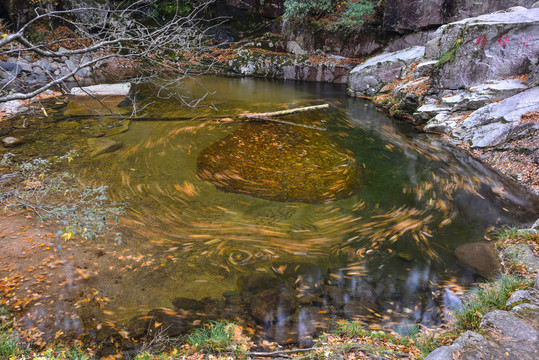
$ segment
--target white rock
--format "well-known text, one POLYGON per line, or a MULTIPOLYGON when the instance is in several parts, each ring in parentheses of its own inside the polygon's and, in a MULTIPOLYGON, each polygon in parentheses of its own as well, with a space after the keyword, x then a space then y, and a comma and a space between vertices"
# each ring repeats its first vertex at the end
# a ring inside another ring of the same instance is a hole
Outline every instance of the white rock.
POLYGON ((71 89, 71 95, 90 95, 94 96, 99 95, 120 95, 127 96, 131 88, 131 83, 120 83, 118 84, 103 84, 84 87, 75 87, 71 89))
POLYGON ((286 47, 287 51, 293 54, 300 55, 304 55, 308 53, 303 49, 301 47, 296 41, 288 41, 286 47))

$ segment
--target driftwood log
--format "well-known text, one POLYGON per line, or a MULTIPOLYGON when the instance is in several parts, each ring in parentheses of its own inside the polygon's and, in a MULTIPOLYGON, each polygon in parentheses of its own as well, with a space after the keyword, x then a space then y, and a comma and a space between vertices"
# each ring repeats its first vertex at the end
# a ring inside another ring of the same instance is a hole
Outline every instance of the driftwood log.
POLYGON ((323 131, 326 129, 315 126, 299 124, 282 120, 274 119, 270 117, 272 117, 292 114, 302 112, 320 110, 329 108, 329 104, 319 105, 296 108, 285 110, 273 112, 259 113, 243 113, 238 116, 239 118, 243 118, 259 120, 274 122, 296 126, 297 126, 323 131))
POLYGON ((311 111, 325 109, 329 108, 329 104, 325 104, 321 105, 311 106, 291 109, 273 112, 259 113, 244 113, 239 115, 240 118, 245 118, 262 119, 266 120, 266 118, 274 116, 279 116, 297 113, 300 112, 311 111))

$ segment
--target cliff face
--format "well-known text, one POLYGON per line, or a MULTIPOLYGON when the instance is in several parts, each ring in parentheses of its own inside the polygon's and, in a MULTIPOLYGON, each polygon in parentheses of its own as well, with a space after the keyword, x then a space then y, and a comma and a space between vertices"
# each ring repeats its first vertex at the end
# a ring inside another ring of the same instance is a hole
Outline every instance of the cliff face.
POLYGON ((493 12, 515 6, 531 7, 536 1, 534 0, 385 0, 384 25, 384 31, 403 33, 426 29, 463 19, 493 12))

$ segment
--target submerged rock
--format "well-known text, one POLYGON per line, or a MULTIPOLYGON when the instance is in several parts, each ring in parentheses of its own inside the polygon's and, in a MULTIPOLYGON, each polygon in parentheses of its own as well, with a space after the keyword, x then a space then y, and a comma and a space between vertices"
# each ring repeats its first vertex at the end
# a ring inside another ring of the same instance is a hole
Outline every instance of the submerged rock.
POLYGON ((174 308, 178 309, 200 311, 198 310, 203 310, 205 306, 203 302, 198 300, 184 297, 178 297, 174 299, 173 299, 172 303, 174 307, 174 308))
POLYGON ((106 135, 109 136, 117 135, 118 134, 123 133, 129 130, 130 122, 130 120, 123 120, 119 125, 112 128, 106 132, 106 135))
POLYGON ((296 201, 310 203, 318 203, 349 197, 359 189, 363 181, 358 167, 350 151, 341 147, 321 131, 272 123, 256 123, 252 122, 241 126, 229 135, 213 144, 200 153, 197 160, 197 172, 200 179, 211 182, 222 190, 278 201, 296 201))
POLYGON ((129 113, 128 109, 120 107, 120 104, 127 98, 122 95, 99 95, 97 96, 76 96, 69 102, 64 112, 64 115, 69 116, 92 116, 115 115, 125 115, 129 113))
POLYGON ((291 292, 283 291, 277 289, 273 290, 269 289, 255 295, 251 304, 251 316, 258 322, 264 324, 269 324, 281 321, 285 318, 289 316, 295 311, 296 303, 295 297, 291 292))
POLYGON ((90 148, 91 154, 89 156, 94 157, 98 155, 115 151, 122 147, 122 143, 120 143, 108 138, 88 138, 87 142, 90 148))
POLYGON ((25 141, 21 138, 10 136, 2 139, 2 143, 5 148, 11 148, 16 147, 23 144, 24 142, 25 141))

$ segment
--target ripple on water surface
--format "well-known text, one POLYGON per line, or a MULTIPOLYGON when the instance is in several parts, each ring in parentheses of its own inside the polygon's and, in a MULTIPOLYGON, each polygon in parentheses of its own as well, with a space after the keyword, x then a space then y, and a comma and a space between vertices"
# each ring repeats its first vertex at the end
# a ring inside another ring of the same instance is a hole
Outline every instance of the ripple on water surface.
MULTIPOLYGON (((448 311, 458 305, 461 289, 475 279, 475 274, 455 260, 454 250, 462 244, 481 240, 485 229, 492 224, 515 221, 533 213, 529 199, 517 191, 510 190, 497 175, 466 156, 420 134, 411 134, 406 125, 394 123, 361 99, 346 98, 344 88, 327 85, 286 83, 265 80, 216 78, 205 77, 201 81, 211 91, 218 110, 187 109, 167 101, 141 96, 141 103, 148 102, 148 117, 130 122, 128 131, 110 136, 123 145, 118 151, 86 159, 79 175, 88 183, 109 185, 111 198, 129 204, 120 222, 129 229, 129 236, 122 244, 143 254, 136 271, 125 274, 119 283, 105 285, 110 300, 105 309, 118 322, 128 323, 132 336, 142 336, 152 321, 173 334, 181 333, 204 320, 223 318, 253 325, 260 335, 282 343, 293 342, 309 344, 316 331, 329 328, 336 318, 359 319, 373 327, 402 328, 418 323, 432 326, 441 324, 448 311), (262 112, 329 102, 330 110, 286 116, 292 124, 219 120, 246 112, 262 112), (161 266, 141 266, 149 258, 160 259, 161 266)), ((196 88, 186 84, 196 97, 196 88)))

